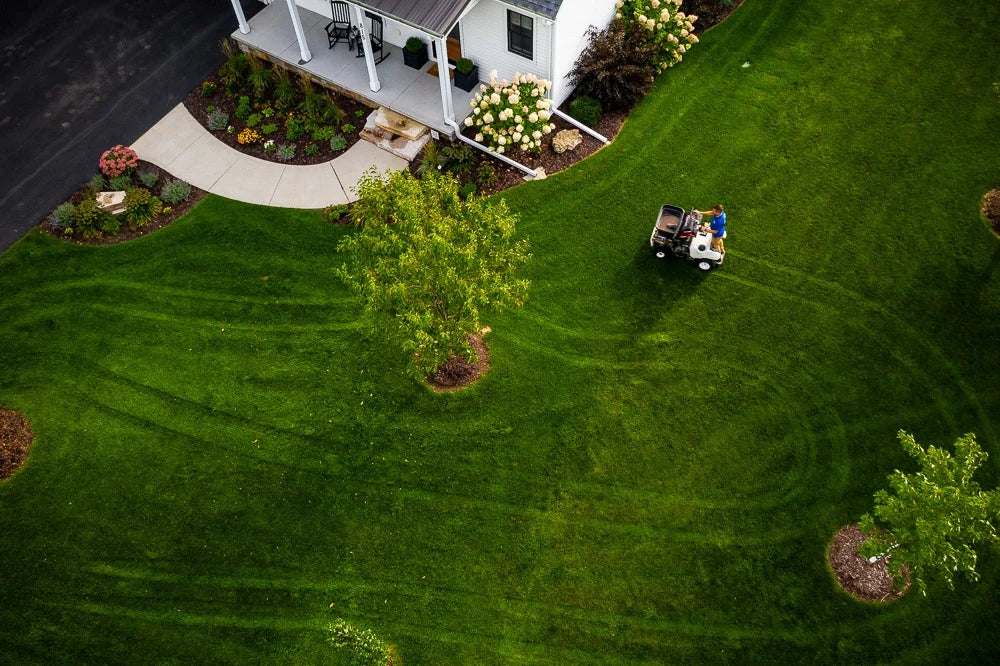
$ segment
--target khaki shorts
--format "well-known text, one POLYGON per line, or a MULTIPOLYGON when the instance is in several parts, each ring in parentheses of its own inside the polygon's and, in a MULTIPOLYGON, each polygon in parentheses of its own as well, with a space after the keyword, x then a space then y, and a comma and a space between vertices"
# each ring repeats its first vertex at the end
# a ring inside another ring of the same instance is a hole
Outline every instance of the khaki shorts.
POLYGON ((712 237, 712 247, 721 253, 725 252, 724 248, 723 237, 712 237))

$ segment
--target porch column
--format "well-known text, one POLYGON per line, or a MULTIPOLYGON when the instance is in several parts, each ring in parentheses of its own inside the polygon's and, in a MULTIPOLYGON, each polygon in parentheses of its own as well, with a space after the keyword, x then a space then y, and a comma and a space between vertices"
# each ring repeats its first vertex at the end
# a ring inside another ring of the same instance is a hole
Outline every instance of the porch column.
POLYGON ((295 0, 286 0, 292 23, 300 50, 301 59, 297 64, 302 65, 308 62, 312 59, 306 40, 295 0))
POLYGON ((369 76, 369 84, 371 92, 379 92, 381 85, 377 75, 375 63, 371 47, 371 41, 369 37, 369 33, 364 22, 364 13, 361 7, 357 5, 352 5, 355 12, 357 22, 357 26, 360 32, 365 60, 369 76))
POLYGON ((246 19, 240 0, 231 0, 239 25, 239 29, 242 34, 250 34, 250 28, 246 19))
POLYGON ((437 61, 438 65, 438 77, 441 90, 441 97, 444 115, 445 120, 449 120, 456 121, 455 117, 452 93, 451 77, 447 53, 447 45, 445 37, 438 37, 436 40, 437 61))

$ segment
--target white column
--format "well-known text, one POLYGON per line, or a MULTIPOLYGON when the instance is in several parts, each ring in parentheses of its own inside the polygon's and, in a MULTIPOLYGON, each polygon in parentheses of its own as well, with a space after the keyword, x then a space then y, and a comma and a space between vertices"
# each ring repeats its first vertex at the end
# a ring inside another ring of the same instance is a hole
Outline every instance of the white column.
POLYGON ((312 59, 306 40, 295 0, 286 0, 291 19, 299 46, 301 59, 298 64, 302 65, 308 62, 312 59))
POLYGON ((455 120, 454 108, 451 87, 450 70, 448 61, 446 37, 438 37, 436 45, 439 83, 441 90, 441 97, 444 115, 445 120, 455 120))
POLYGON ((377 75, 369 34, 364 22, 364 13, 361 7, 357 5, 353 5, 355 12, 357 22, 357 26, 360 31, 364 55, 369 76, 369 84, 371 92, 379 92, 381 85, 377 75))
POLYGON ((250 28, 246 19, 240 0, 231 0, 239 25, 239 29, 242 34, 250 34, 250 28))

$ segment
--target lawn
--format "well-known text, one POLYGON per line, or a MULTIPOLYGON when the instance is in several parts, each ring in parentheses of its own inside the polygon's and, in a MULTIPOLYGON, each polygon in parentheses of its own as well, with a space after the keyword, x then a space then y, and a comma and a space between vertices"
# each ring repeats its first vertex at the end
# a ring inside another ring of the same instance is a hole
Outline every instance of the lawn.
POLYGON ((318 214, 249 206, 210 196, 185 218, 145 238, 108 248, 77 246, 34 232, 0 257, 0 405, 23 411, 37 437, 28 465, 0 489, 0 663, 320 662, 343 657, 324 644, 328 622, 342 616, 398 645, 406 663, 973 662, 995 658, 1000 621, 1000 557, 982 553, 979 583, 912 593, 887 608, 859 604, 838 590, 824 562, 825 545, 840 526, 859 517, 894 467, 911 469, 893 434, 904 427, 923 443, 947 444, 970 430, 992 455, 979 480, 996 485, 1000 448, 992 418, 1000 407, 1000 244, 977 213, 980 196, 1000 180, 999 5, 991 0, 956 3, 884 0, 751 0, 712 31, 635 112, 615 143, 570 171, 506 193, 532 246, 532 296, 523 310, 493 319, 491 371, 473 389, 440 396, 405 378, 402 359, 358 323, 359 303, 335 280, 336 242, 351 230, 324 224, 318 214), (720 199, 730 215, 726 265, 712 273, 651 258, 646 243, 659 203, 708 207, 720 199))

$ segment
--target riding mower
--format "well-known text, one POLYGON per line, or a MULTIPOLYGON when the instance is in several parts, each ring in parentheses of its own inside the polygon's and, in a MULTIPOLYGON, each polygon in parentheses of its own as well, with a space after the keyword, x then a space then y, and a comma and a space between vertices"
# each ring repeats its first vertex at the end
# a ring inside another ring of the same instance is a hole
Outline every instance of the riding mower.
POLYGON ((661 208, 650 238, 650 246, 657 258, 675 257, 694 261, 699 269, 707 272, 720 265, 723 260, 723 255, 712 247, 712 234, 700 228, 701 214, 692 209, 685 213, 683 208, 665 203, 661 208))

